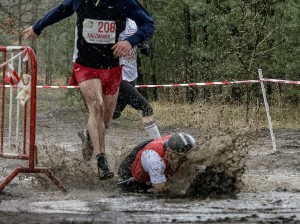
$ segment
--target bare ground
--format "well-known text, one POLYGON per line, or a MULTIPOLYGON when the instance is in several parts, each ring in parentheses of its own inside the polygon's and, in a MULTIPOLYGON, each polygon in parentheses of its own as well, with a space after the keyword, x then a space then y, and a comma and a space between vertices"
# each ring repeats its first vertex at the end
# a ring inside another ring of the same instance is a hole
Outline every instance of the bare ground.
MULTIPOLYGON (((190 127, 179 128, 174 126, 166 126, 161 128, 162 135, 167 134, 173 131, 181 130, 194 135, 199 143, 199 149, 189 158, 193 161, 185 167, 199 165, 207 167, 212 166, 228 173, 230 165, 238 161, 242 168, 238 174, 243 184, 234 195, 221 195, 217 198, 208 197, 169 197, 161 195, 154 195, 124 194, 118 190, 114 181, 100 182, 97 178, 96 165, 94 161, 88 163, 82 160, 80 149, 80 140, 76 133, 85 126, 85 114, 74 116, 74 111, 53 106, 52 110, 47 110, 37 114, 37 144, 39 151, 39 165, 49 167, 68 189, 68 193, 62 193, 55 188, 49 180, 42 175, 20 175, 0 193, 0 223, 128 223, 137 223, 152 222, 156 223, 171 222, 189 223, 193 222, 216 223, 300 223, 299 201, 300 179, 298 174, 300 154, 300 138, 299 131, 275 130, 277 146, 277 152, 273 153, 268 129, 262 129, 244 135, 247 143, 241 147, 239 143, 243 141, 243 136, 232 131, 208 130, 190 127), (231 152, 246 148, 248 154, 240 154, 233 156, 239 159, 228 162, 232 157, 231 152), (221 156, 226 159, 221 162, 227 166, 220 166, 221 156), (211 152, 217 148, 216 153, 211 152), (230 153, 225 153, 230 149, 230 153), (245 161, 240 156, 245 157, 245 161)), ((134 145, 147 138, 140 121, 137 117, 124 117, 114 122, 111 128, 107 132, 107 149, 111 166, 116 171, 121 159, 134 145)), ((23 165, 24 162, 2 159, 0 168, 1 180, 8 175, 17 164, 23 165)), ((190 182, 177 182, 175 177, 175 188, 180 192, 190 182)))

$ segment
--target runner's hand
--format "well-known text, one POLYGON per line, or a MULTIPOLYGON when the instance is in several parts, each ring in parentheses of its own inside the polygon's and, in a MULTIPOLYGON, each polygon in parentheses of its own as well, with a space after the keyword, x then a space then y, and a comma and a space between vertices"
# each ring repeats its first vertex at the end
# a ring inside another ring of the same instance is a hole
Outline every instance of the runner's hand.
POLYGON ((120 41, 115 44, 111 49, 114 50, 113 53, 114 56, 117 57, 123 57, 127 55, 131 52, 132 48, 131 44, 126 40, 122 41, 120 41))
POLYGON ((32 28, 32 26, 28 28, 23 31, 24 39, 24 40, 32 38, 33 39, 35 39, 39 36, 35 33, 34 32, 32 28))

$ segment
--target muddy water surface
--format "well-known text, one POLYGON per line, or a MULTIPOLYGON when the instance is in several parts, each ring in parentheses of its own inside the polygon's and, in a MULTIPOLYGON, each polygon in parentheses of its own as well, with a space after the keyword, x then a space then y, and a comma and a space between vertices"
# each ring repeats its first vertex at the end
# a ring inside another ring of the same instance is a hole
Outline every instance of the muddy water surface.
POLYGON ((41 195, 39 199, 6 200, 2 202, 0 207, 1 211, 1 223, 18 223, 26 218, 24 223, 101 223, 109 222, 114 223, 192 223, 196 222, 217 223, 256 223, 260 221, 260 223, 289 223, 293 221, 300 220, 300 197, 298 193, 273 192, 263 193, 242 193, 238 195, 236 199, 201 200, 191 199, 174 199, 156 198, 152 196, 138 195, 127 194, 127 195, 100 195, 93 192, 94 198, 89 200, 77 199, 47 200, 47 194, 41 195))

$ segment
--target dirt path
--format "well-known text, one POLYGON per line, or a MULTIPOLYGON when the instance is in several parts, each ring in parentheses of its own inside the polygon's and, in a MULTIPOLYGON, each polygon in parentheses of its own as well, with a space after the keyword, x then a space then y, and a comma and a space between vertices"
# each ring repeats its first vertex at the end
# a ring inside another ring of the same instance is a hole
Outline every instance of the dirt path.
MULTIPOLYGON (((96 177, 96 166, 95 162, 87 163, 82 160, 80 152, 80 141, 76 132, 85 126, 85 116, 79 116, 72 119, 64 119, 68 115, 68 111, 54 109, 52 112, 37 113, 37 143, 39 150, 39 163, 48 166, 57 173, 59 177, 69 190, 66 194, 60 192, 51 184, 47 178, 28 175, 20 175, 0 193, 0 224, 15 223, 106 223, 138 223, 151 222, 155 223, 172 222, 239 223, 296 223, 300 222, 300 193, 300 178, 298 174, 300 157, 300 134, 296 131, 275 131, 278 152, 272 154, 270 138, 268 130, 263 130, 252 138, 246 162, 246 170, 243 179, 245 186, 235 199, 210 199, 202 200, 198 199, 182 198, 173 199, 150 195, 124 194, 117 189, 114 181, 100 182, 96 177)), ((147 138, 138 118, 122 118, 114 123, 107 133, 107 148, 110 162, 116 170, 122 156, 134 145, 147 138)), ((6 176, 16 164, 1 159, 0 173, 2 178, 6 176)), ((197 134, 197 129, 187 129, 182 131, 197 134)), ((163 135, 169 133, 169 128, 161 130, 163 135)))

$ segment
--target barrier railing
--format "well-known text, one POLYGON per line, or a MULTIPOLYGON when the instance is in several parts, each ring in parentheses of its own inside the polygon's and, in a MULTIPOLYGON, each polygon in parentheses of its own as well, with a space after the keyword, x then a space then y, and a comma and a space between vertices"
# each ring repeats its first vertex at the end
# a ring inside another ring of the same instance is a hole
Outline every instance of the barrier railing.
POLYGON ((36 131, 36 97, 37 75, 37 63, 35 55, 33 51, 30 47, 12 46, 0 46, 0 55, 2 52, 2 64, 0 64, 0 72, 2 68, 3 77, 2 82, 0 85, 2 87, 0 127, 0 159, 5 159, 28 160, 28 167, 19 166, 12 171, 10 175, 5 178, 0 184, 0 192, 20 173, 41 173, 46 174, 51 181, 62 191, 66 191, 65 187, 47 167, 37 167, 36 164, 38 150, 35 143, 36 131), (17 61, 17 70, 14 69, 14 62, 17 61), (5 89, 7 82, 9 85, 9 92, 5 89), (13 88, 16 88, 17 93, 14 98, 14 92, 13 88), (16 81, 18 85, 14 85, 16 81), (21 76, 24 71, 25 74, 21 76))

